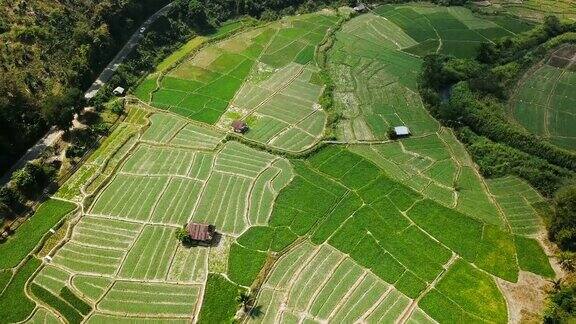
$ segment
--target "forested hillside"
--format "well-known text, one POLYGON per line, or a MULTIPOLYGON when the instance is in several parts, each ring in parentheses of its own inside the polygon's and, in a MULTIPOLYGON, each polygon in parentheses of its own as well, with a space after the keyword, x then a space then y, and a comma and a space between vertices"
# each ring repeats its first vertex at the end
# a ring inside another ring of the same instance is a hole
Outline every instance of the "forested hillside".
MULTIPOLYGON (((54 124, 59 115, 52 110, 62 108, 54 102, 61 102, 60 97, 68 97, 71 88, 85 89, 91 82, 93 78, 116 52, 140 22, 169 1, 165 0, 125 0, 121 1, 107 0, 102 1, 80 0, 1 0, 0 5, 0 75, 0 170, 4 170, 8 164, 41 135, 49 124, 54 124)), ((73 97, 77 97, 77 91, 72 91, 73 97)))

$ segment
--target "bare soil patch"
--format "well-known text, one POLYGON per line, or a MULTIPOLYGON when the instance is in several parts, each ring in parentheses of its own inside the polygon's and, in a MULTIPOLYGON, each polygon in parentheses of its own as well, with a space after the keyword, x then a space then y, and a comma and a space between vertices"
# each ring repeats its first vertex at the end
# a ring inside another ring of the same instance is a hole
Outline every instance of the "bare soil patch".
POLYGON ((545 300, 547 296, 547 292, 551 287, 552 283, 546 280, 541 277, 525 271, 520 271, 517 283, 511 283, 501 279, 497 278, 497 283, 505 297, 508 305, 509 319, 509 323, 542 323, 541 315, 545 306, 545 300))

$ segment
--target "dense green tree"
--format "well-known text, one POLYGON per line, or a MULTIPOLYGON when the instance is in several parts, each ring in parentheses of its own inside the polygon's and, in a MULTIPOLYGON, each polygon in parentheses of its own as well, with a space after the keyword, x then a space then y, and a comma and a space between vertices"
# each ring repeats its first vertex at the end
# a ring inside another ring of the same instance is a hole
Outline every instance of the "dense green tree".
POLYGON ((483 42, 478 49, 477 56, 477 60, 482 63, 488 64, 489 63, 494 63, 498 58, 498 52, 495 45, 493 43, 483 42))
POLYGON ((567 284, 559 283, 554 285, 554 289, 548 297, 548 303, 549 303, 544 315, 544 323, 550 324, 573 323, 576 319, 576 284, 567 284))
POLYGON ((0 203, 8 207, 12 212, 17 213, 23 211, 23 205, 17 192, 10 186, 5 186, 0 189, 0 203))
POLYGON ((549 16, 544 17, 544 29, 548 35, 552 37, 558 35, 563 32, 563 27, 558 17, 553 15, 549 16))
POLYGON ((198 0, 189 0, 187 10, 188 8, 188 14, 191 19, 199 21, 206 21, 207 17, 205 12, 204 9, 204 5, 198 0))
POLYGON ((26 85, 22 81, 22 75, 12 70, 0 73, 0 170, 7 168, 24 150, 29 145, 45 131, 45 123, 38 111, 37 104, 26 89, 26 85))
POLYGON ((449 59, 448 57, 438 54, 432 54, 424 57, 423 68, 421 74, 421 82, 426 86, 434 89, 439 90, 458 81, 457 75, 446 69, 446 63, 449 59))
POLYGON ((82 104, 82 93, 78 88, 73 88, 60 95, 52 95, 47 98, 42 106, 42 114, 44 118, 49 124, 57 126, 59 129, 68 131, 72 125, 72 120, 74 119, 74 115, 79 109, 82 104))
POLYGON ((190 246, 193 243, 188 232, 185 225, 183 227, 177 230, 175 234, 177 239, 182 242, 182 244, 186 246, 190 246))
POLYGON ((27 165, 26 167, 16 171, 12 175, 11 181, 17 190, 18 190, 27 196, 29 196, 38 188, 41 181, 38 170, 40 169, 36 165, 30 164, 30 166, 27 165))
POLYGON ((550 233, 551 239, 557 243, 562 249, 576 251, 576 185, 572 184, 564 187, 559 190, 555 196, 553 202, 553 211, 550 223, 550 233))

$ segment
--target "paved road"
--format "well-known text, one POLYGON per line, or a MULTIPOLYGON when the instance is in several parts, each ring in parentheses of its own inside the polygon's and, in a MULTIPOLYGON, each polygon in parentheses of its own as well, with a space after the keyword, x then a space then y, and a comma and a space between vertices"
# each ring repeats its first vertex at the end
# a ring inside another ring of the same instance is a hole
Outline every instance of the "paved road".
POLYGON ((60 131, 53 127, 45 135, 20 158, 0 179, 0 186, 4 186, 7 182, 8 183, 11 177, 13 172, 25 166, 28 161, 32 161, 39 157, 46 148, 51 146, 59 140, 63 133, 63 131, 60 131))
POLYGON ((174 3, 172 2, 158 11, 146 20, 131 37, 124 46, 102 72, 96 80, 87 91, 85 94, 85 99, 91 99, 97 94, 101 87, 105 85, 110 79, 114 73, 132 51, 138 43, 143 37, 143 33, 140 31, 143 27, 146 31, 149 26, 155 22, 158 18, 168 13, 172 7, 174 3))
MULTIPOLYGON (((89 99, 95 96, 101 87, 107 83, 114 73, 144 36, 140 31, 142 27, 146 29, 160 17, 168 13, 174 3, 170 3, 158 11, 146 20, 134 33, 124 46, 113 59, 88 90, 85 94, 85 98, 89 99)), ((25 166, 27 162, 37 159, 47 147, 51 146, 61 138, 63 132, 52 128, 17 161, 0 179, 0 186, 4 186, 10 179, 13 172, 25 166)))

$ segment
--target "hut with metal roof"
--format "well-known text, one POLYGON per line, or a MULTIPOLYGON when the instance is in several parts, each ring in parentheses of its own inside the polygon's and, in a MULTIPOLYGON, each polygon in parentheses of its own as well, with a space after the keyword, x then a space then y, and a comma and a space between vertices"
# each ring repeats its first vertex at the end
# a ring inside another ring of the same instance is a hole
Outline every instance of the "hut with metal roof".
POLYGON ((394 127, 394 131, 396 138, 400 138, 407 137, 411 135, 409 128, 405 126, 396 126, 398 127, 394 127))
POLYGON ((200 243, 211 243, 214 238, 215 234, 215 225, 196 223, 190 222, 186 227, 188 234, 193 242, 200 243))
POLYGON ((241 120, 236 120, 234 121, 233 121, 231 126, 236 133, 242 134, 248 131, 249 128, 246 122, 241 120))

